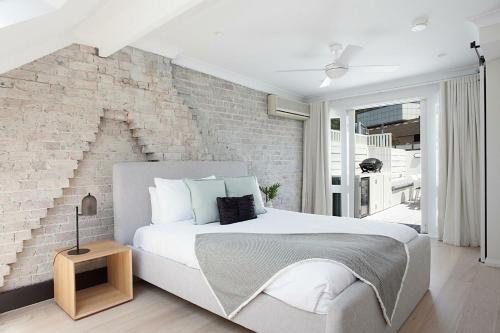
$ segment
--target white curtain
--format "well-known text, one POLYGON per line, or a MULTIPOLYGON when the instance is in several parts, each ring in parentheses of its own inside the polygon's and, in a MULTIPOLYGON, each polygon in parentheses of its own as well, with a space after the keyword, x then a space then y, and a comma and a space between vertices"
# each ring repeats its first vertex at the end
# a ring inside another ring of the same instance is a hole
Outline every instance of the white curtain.
POLYGON ((309 213, 327 215, 332 215, 332 196, 330 186, 331 182, 330 171, 330 153, 329 149, 330 139, 330 117, 327 102, 319 102, 310 105, 310 118, 305 121, 304 128, 303 176, 302 201, 302 212, 309 213))
POLYGON ((480 167, 479 152, 480 118, 479 75, 470 75, 441 83, 439 151, 439 184, 438 207, 438 233, 439 239, 447 243, 459 246, 478 246, 480 241, 480 167))

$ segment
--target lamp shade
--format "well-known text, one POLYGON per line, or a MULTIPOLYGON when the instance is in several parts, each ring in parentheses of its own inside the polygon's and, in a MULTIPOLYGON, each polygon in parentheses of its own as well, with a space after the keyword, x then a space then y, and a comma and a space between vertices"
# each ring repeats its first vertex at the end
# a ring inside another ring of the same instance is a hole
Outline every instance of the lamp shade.
POLYGON ((89 193, 89 194, 82 199, 81 210, 81 215, 86 216, 91 216, 96 215, 97 211, 97 202, 96 198, 89 193))

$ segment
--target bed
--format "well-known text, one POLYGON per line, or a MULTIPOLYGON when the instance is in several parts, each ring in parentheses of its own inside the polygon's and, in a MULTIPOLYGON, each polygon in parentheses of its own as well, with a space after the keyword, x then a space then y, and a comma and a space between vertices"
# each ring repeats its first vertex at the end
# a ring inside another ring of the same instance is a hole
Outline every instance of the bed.
MULTIPOLYGON (((113 189, 115 240, 132 246, 134 275, 165 290, 219 315, 224 316, 222 310, 199 269, 195 265, 174 256, 162 254, 160 250, 146 249, 139 241, 150 222, 150 206, 147 188, 153 184, 153 177, 172 178, 199 178, 214 174, 218 176, 242 176, 248 173, 244 162, 187 162, 153 162, 125 163, 115 165, 113 173, 113 189)), ((410 259, 391 327, 388 326, 381 313, 377 298, 371 287, 360 281, 355 281, 330 300, 325 314, 305 310, 268 293, 261 293, 235 315, 231 320, 247 328, 260 332, 396 332, 428 289, 430 268, 430 252, 429 239, 422 235, 417 235, 406 243, 410 259)), ((276 210, 270 210, 266 218, 283 214, 276 210)), ((302 214, 293 213, 298 217, 302 218, 302 214)), ((330 217, 321 217, 321 219, 333 219, 330 217)))

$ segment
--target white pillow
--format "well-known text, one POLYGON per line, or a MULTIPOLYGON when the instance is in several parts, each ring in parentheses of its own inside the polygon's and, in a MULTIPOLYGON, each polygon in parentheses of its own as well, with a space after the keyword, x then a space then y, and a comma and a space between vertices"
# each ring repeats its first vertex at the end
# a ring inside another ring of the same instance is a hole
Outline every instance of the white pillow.
POLYGON ((154 225, 155 224, 161 223, 160 208, 159 206, 157 193, 155 187, 149 187, 149 191, 151 202, 151 221, 154 225))
MULTIPOLYGON (((182 179, 170 179, 154 178, 154 179, 158 201, 160 219, 159 223, 167 223, 193 219, 193 214, 192 209, 190 192, 187 186, 182 179)), ((210 176, 202 179, 215 179, 215 176, 210 176)))

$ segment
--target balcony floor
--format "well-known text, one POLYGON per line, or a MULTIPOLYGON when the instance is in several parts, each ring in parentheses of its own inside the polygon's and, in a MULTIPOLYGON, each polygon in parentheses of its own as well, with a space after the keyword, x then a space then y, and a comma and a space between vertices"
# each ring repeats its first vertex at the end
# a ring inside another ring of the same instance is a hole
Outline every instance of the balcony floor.
POLYGON ((420 205, 414 202, 408 202, 406 203, 400 204, 387 209, 372 215, 363 218, 363 220, 368 221, 384 221, 394 223, 412 224, 417 225, 421 225, 421 214, 420 205))

